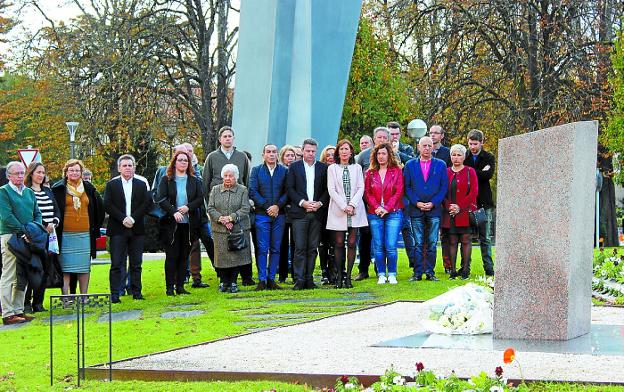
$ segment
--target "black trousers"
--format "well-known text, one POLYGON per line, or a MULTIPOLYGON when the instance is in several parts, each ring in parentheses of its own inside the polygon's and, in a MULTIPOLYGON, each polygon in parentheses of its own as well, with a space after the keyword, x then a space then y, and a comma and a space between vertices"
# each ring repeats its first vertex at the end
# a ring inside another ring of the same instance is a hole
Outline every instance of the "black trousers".
POLYGON ((306 213, 306 215, 302 218, 292 220, 292 229, 295 245, 295 255, 293 261, 293 269, 295 282, 303 284, 307 282, 313 283, 313 275, 317 254, 317 249, 320 241, 321 229, 321 221, 317 219, 314 213, 306 213))
POLYGON ((218 268, 218 274, 220 279, 220 283, 222 283, 224 287, 230 287, 232 283, 236 283, 239 271, 242 266, 235 266, 237 267, 223 268, 218 268))
POLYGON ((183 289, 183 288, 187 267, 187 263, 191 246, 189 239, 189 224, 178 224, 174 237, 173 243, 165 245, 165 251, 166 255, 165 264, 165 276, 167 289, 173 289, 174 284, 178 290, 183 289))
MULTIPOLYGON (((43 305, 43 301, 45 293, 46 286, 43 280, 41 284, 37 290, 33 290, 29 284, 26 289, 25 296, 24 304, 31 304, 31 306, 39 305, 43 305)), ((1 264, 0 267, 1 270, 1 264)))
POLYGON ((359 250, 360 260, 358 267, 358 273, 365 275, 369 275, 369 267, 371 263, 371 250, 372 236, 369 226, 359 228, 359 242, 358 246, 359 250))
POLYGON ((292 271, 292 267, 293 266, 289 267, 289 260, 292 260, 295 254, 294 237, 292 234, 292 227, 291 223, 286 223, 284 230, 282 239, 281 244, 280 252, 279 269, 278 267, 279 275, 279 279, 282 283, 288 278, 289 271, 294 280, 294 275, 292 271))
POLYGON ((133 235, 131 231, 127 230, 122 235, 115 235, 110 237, 110 245, 111 265, 109 275, 109 280, 110 288, 113 298, 119 295, 121 288, 125 286, 125 277, 122 271, 126 264, 126 260, 129 259, 129 266, 127 271, 131 278, 131 291, 134 296, 141 295, 142 287, 141 281, 142 267, 142 258, 145 240, 145 235, 133 235))

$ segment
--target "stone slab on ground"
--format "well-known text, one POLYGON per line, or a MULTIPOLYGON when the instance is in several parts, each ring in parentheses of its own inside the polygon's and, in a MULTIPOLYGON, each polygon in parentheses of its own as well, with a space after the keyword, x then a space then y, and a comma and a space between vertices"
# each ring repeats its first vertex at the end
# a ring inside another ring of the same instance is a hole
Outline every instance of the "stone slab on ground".
MULTIPOLYGON (((438 349, 374 347, 378 343, 411 335, 424 331, 419 321, 419 314, 422 304, 411 302, 398 302, 295 325, 276 328, 181 349, 114 363, 114 369, 131 371, 148 370, 162 371, 159 376, 175 371, 194 372, 226 372, 225 379, 235 373, 241 378, 252 377, 254 373, 270 373, 272 379, 280 379, 280 375, 289 374, 344 375, 381 375, 392 364, 397 371, 405 375, 413 375, 415 362, 422 361, 427 369, 433 370, 439 375, 448 375, 453 371, 460 377, 469 377, 484 371, 493 376, 495 367, 503 365, 503 350, 438 349), (297 342, 297 344, 277 344, 280 342, 297 342), (324 344, 318 344, 321 335, 324 344)), ((516 351, 516 358, 522 365, 523 375, 526 380, 562 380, 580 382, 613 382, 624 383, 624 356, 608 356, 516 351)), ((614 325, 622 324, 624 319, 624 309, 611 307, 593 307, 592 312, 592 323, 614 325)), ((522 378, 515 364, 504 367, 506 377, 513 379, 522 378)))
POLYGON ((166 312, 161 314, 161 318, 185 318, 197 316, 205 313, 205 311, 201 310, 194 310, 190 311, 176 311, 166 312))
MULTIPOLYGON (((53 318, 53 323, 62 322, 68 322, 76 321, 76 316, 75 312, 70 314, 58 315, 54 315, 53 318)), ((45 323, 49 323, 50 319, 48 314, 46 317, 42 317, 39 319, 45 323)), ((84 315, 85 319, 93 315, 93 313, 85 313, 84 315)))
POLYGON ((499 140, 498 156, 496 242, 496 281, 494 301, 494 337, 502 339, 566 340, 588 333, 590 329, 594 218, 598 124, 595 120, 562 125, 499 140))
MULTIPOLYGON (((142 316, 143 312, 142 310, 128 310, 130 311, 114 312, 112 313, 111 320, 113 322, 125 321, 136 320, 142 316)), ((109 317, 108 313, 100 315, 98 319, 98 323, 104 323, 109 321, 109 317)))

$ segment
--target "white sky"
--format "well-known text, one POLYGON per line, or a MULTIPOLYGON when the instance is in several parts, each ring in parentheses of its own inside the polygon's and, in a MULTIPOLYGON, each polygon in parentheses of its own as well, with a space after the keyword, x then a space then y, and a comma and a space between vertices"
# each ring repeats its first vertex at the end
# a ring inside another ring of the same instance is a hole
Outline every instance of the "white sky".
MULTIPOLYGON (((31 5, 24 6, 20 9, 19 5, 15 4, 9 9, 10 14, 8 15, 19 23, 6 35, 7 43, 0 43, 0 51, 10 67, 12 60, 19 55, 20 49, 20 43, 28 33, 34 33, 44 26, 49 25, 38 9, 31 5)), ((80 9, 76 6, 73 0, 39 0, 39 5, 49 18, 56 23, 60 21, 68 21, 81 13, 80 9)), ((237 26, 239 22, 239 13, 230 10, 229 17, 229 22, 231 26, 237 26)), ((240 9, 240 0, 231 0, 233 8, 240 9)), ((82 3, 86 6, 89 2, 84 0, 82 3)), ((88 10, 90 7, 84 7, 88 10)))

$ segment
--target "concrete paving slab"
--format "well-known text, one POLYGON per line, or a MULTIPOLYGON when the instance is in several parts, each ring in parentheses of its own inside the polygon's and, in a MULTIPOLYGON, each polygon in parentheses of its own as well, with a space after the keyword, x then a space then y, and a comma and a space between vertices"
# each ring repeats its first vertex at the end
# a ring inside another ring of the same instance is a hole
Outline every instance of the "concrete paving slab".
MULTIPOLYGON (((189 347, 116 362, 113 368, 131 378, 133 374, 148 377, 158 374, 159 379, 180 372, 177 379, 188 379, 186 375, 193 373, 198 380, 202 372, 216 379, 233 379, 235 373, 239 379, 255 377, 260 374, 269 379, 297 379, 298 375, 317 376, 329 380, 335 375, 381 375, 391 364, 400 374, 413 375, 415 362, 422 361, 426 367, 443 376, 454 373, 460 377, 469 377, 484 371, 493 376, 495 366, 503 366, 503 351, 496 348, 479 350, 456 348, 443 349, 437 348, 377 347, 378 343, 425 332, 419 320, 420 303, 398 302, 313 321, 268 330, 189 347), (297 344, 276 344, 279 342, 297 342, 297 344), (319 335, 324 341, 319 345, 319 335)), ((522 365, 523 377, 528 380, 624 383, 624 356, 536 352, 516 350, 516 359, 522 365)), ((624 318, 624 309, 611 307, 592 307, 592 323, 606 325, 622 325, 624 318)), ((511 379, 521 379, 517 364, 504 365, 505 376, 511 379)))
POLYGON ((185 318, 197 316, 205 313, 205 311, 201 310, 195 310, 191 311, 176 311, 166 312, 161 314, 161 318, 185 318))
MULTIPOLYGON (((115 312, 112 313, 111 321, 114 322, 124 321, 137 320, 142 316, 143 312, 142 310, 129 310, 131 311, 115 312)), ((101 315, 98 319, 98 323, 103 323, 108 322, 109 318, 108 312, 101 315)))

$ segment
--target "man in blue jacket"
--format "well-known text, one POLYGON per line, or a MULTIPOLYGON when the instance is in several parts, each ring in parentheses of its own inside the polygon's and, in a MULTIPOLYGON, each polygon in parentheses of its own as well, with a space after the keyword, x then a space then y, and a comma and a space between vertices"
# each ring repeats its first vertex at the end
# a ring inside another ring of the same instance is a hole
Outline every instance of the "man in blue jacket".
POLYGON ((405 211, 408 216, 409 214, 415 248, 414 253, 414 274, 410 281, 422 281, 423 267, 427 280, 439 281, 435 275, 436 251, 442 208, 442 203, 446 195, 448 187, 447 167, 445 161, 432 157, 433 143, 431 137, 424 137, 419 140, 418 149, 420 154, 419 158, 408 161, 404 168, 405 194, 408 201, 405 211), (423 258, 423 249, 425 242, 427 243, 426 256, 423 258))
POLYGON ((286 181, 287 169, 277 163, 278 151, 277 146, 273 144, 266 144, 263 149, 263 157, 264 163, 252 169, 249 181, 249 197, 254 201, 255 217, 255 228, 257 237, 258 249, 257 267, 259 281, 255 291, 282 289, 275 281, 275 277, 279 263, 281 242, 285 225, 285 219, 284 208, 287 202, 286 181), (267 272, 267 257, 269 260, 267 272))

